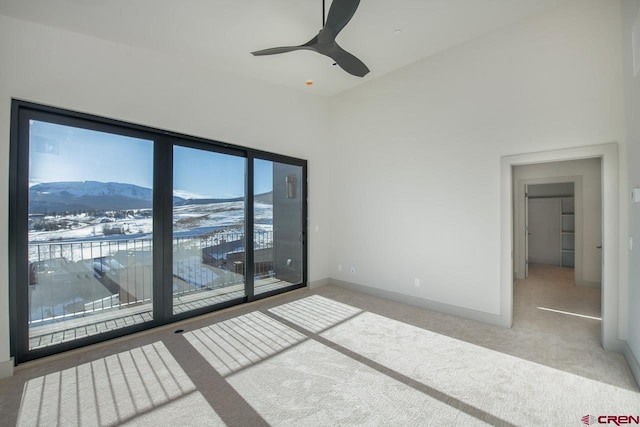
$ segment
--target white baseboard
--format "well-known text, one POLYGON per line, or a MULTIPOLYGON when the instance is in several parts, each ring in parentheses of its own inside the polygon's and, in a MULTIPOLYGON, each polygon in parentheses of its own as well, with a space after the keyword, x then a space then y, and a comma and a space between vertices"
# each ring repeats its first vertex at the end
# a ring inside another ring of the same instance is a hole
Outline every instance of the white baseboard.
POLYGON ((465 308, 407 295, 368 286, 352 283, 331 278, 328 282, 332 285, 397 302, 428 309, 439 312, 503 327, 505 326, 504 321, 501 316, 493 314, 465 308))
POLYGON ((13 376, 14 366, 14 360, 15 359, 11 358, 10 359, 6 361, 0 362, 0 379, 7 378, 13 376))
POLYGON ((597 288, 601 288, 601 282, 597 282, 582 280, 576 280, 575 282, 576 286, 582 287, 597 288))
POLYGON ((640 386, 640 365, 636 357, 626 341, 625 340, 623 348, 623 353, 625 357, 635 379, 637 384, 640 386))
POLYGON ((309 289, 315 289, 329 284, 330 283, 330 279, 326 278, 324 279, 318 280, 310 282, 308 282, 308 285, 309 289))

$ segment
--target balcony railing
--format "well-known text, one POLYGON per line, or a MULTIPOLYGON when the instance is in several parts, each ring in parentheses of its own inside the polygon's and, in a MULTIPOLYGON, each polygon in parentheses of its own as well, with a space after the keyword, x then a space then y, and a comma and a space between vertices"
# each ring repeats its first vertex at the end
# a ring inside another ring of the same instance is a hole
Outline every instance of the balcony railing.
MULTIPOLYGON (((34 242, 29 244, 29 271, 30 325, 35 326, 69 319, 82 317, 119 308, 132 308, 146 304, 150 307, 152 294, 153 247, 151 238, 128 238, 124 236, 107 240, 100 240, 65 242, 34 242)), ((245 234, 239 231, 217 233, 205 236, 182 236, 173 238, 173 290, 174 298, 209 290, 216 290, 244 283, 245 263, 245 234)), ((259 231, 254 234, 254 276, 258 279, 274 276, 273 257, 273 231, 259 231)))

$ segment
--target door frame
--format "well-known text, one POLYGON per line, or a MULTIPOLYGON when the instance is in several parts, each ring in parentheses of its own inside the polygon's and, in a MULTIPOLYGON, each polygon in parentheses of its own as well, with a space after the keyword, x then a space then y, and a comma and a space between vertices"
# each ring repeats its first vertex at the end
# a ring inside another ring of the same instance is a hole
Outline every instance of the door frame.
POLYGON ((528 265, 526 264, 528 247, 528 243, 521 237, 525 233, 522 215, 518 212, 526 209, 524 208, 519 209, 517 204, 524 203, 527 185, 566 183, 574 183, 575 217, 575 254, 574 267, 575 283, 581 286, 589 286, 589 284, 583 280, 583 252, 582 248, 583 230, 582 222, 583 214, 582 206, 583 204, 583 183, 582 176, 569 176, 559 177, 553 177, 522 179, 515 183, 517 187, 514 192, 514 235, 513 239, 514 243, 514 278, 519 279, 524 279, 528 276, 527 271, 528 265))
POLYGON ((621 352, 624 344, 618 337, 619 296, 620 293, 618 279, 620 275, 619 248, 620 239, 618 225, 619 214, 618 197, 618 147, 616 143, 605 144, 505 156, 501 157, 501 266, 501 298, 500 317, 502 326, 511 327, 513 323, 513 282, 514 240, 513 213, 514 209, 513 196, 513 166, 593 158, 601 158, 602 194, 602 242, 603 246, 602 257, 602 307, 601 340, 604 349, 621 352))
MULTIPOLYGON (((524 265, 522 270, 518 269, 516 273, 517 276, 519 271, 523 271, 525 280, 529 275, 529 209, 528 184, 524 183, 524 234, 522 234, 522 229, 519 230, 520 236, 524 238, 524 265)), ((518 232, 517 226, 514 230, 514 242, 517 240, 518 232)), ((518 196, 515 197, 516 203, 520 200, 518 196)), ((516 255, 516 260, 514 264, 518 263, 518 258, 516 255)), ((516 246, 517 249, 517 243, 516 246)))

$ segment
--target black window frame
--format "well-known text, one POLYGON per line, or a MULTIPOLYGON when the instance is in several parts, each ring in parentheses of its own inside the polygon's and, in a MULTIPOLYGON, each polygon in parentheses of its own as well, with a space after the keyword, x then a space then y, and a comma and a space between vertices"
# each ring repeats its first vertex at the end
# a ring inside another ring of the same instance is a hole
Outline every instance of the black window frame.
POLYGON ((12 98, 11 110, 9 182, 9 288, 10 314, 10 350, 16 364, 100 342, 215 311, 231 306, 264 298, 308 286, 308 244, 307 233, 308 209, 307 160, 151 127, 12 98), (153 306, 154 320, 46 347, 29 350, 28 299, 28 209, 29 143, 29 120, 36 120, 154 141, 153 178, 153 306), (172 301, 172 263, 173 251, 172 239, 173 191, 173 146, 184 146, 243 157, 245 161, 245 239, 250 239, 246 244, 245 297, 183 313, 173 314, 172 301), (302 282, 256 295, 253 291, 254 281, 253 215, 254 201, 254 159, 263 159, 301 167, 303 179, 301 185, 302 209, 302 282))

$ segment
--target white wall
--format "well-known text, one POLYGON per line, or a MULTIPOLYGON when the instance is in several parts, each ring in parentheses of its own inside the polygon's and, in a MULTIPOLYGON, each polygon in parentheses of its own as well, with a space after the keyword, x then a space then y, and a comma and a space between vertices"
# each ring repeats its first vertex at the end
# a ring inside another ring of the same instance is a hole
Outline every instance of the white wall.
POLYGON ((561 231, 562 229, 562 219, 561 210, 562 200, 559 198, 530 198, 528 201, 528 224, 529 228, 528 259, 530 264, 549 264, 557 266, 562 266, 562 250, 563 244, 561 231))
MULTIPOLYGON (((624 0, 623 5, 623 30, 624 64, 626 120, 626 129, 627 133, 629 174, 627 179, 630 188, 640 187, 640 119, 640 73, 634 75, 631 37, 633 24, 640 33, 640 3, 636 0, 624 0)), ((631 352, 627 356, 636 377, 640 382, 640 367, 638 363, 640 357, 640 203, 632 203, 629 207, 629 235, 634 241, 633 250, 629 252, 629 291, 625 299, 628 304, 629 317, 628 342, 631 352)), ((640 56, 636 56, 636 61, 640 64, 640 56)), ((627 193, 626 198, 630 198, 627 193)))
POLYGON ((559 182, 576 182, 576 203, 576 263, 575 280, 578 285, 589 286, 600 286, 602 271, 602 251, 596 247, 602 245, 602 205, 601 158, 517 166, 513 168, 514 192, 514 250, 514 271, 517 278, 524 278, 524 199, 524 183, 559 182))
POLYGON ((309 270, 310 281, 325 279, 328 275, 327 265, 329 217, 328 189, 324 182, 329 171, 327 141, 328 112, 326 100, 193 66, 157 54, 0 16, 0 199, 5 204, 0 212, 0 368, 9 358, 8 269, 8 180, 10 103, 12 97, 151 126, 307 159, 309 163, 309 211, 311 230, 319 225, 319 232, 310 232, 309 270))
MULTIPOLYGON (((501 315, 500 198, 500 157, 507 155, 620 141, 619 154, 625 159, 620 1, 580 0, 463 45, 356 88, 331 100, 333 139, 332 205, 340 208, 333 211, 331 276, 339 280, 409 296, 415 300, 434 301, 485 313, 501 315), (421 279, 421 287, 414 286, 414 278, 421 279), (357 268, 354 276, 349 273, 349 266, 357 268), (346 267, 340 272, 336 269, 339 263, 346 267)), ((619 173, 626 178, 626 167, 619 173)))

